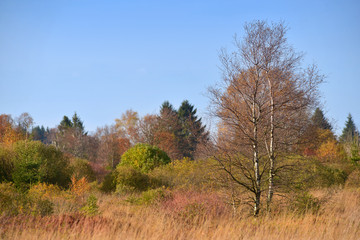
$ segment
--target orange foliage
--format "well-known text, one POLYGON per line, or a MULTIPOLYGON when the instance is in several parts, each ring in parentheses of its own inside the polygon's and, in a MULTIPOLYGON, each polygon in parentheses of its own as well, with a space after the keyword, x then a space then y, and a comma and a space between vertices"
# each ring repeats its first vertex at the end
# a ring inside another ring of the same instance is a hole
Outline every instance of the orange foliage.
MULTIPOLYGON (((303 151, 304 155, 309 156, 317 156, 318 152, 318 151, 322 145, 328 142, 329 142, 329 146, 332 144, 337 144, 336 138, 335 137, 331 130, 312 127, 308 129, 306 134, 303 136, 304 140, 306 143, 306 145, 303 151)), ((324 154, 320 154, 320 156, 324 155, 325 153, 324 154)), ((321 151, 324 152, 324 149, 321 151)))
POLYGON ((316 155, 318 159, 324 162, 333 162, 338 160, 342 157, 339 150, 339 147, 336 140, 332 139, 325 142, 320 145, 316 152, 316 155))
POLYGON ((4 143, 6 145, 10 145, 15 142, 20 140, 24 139, 24 137, 22 133, 13 128, 12 123, 13 120, 12 119, 10 115, 9 115, 4 114, 0 115, 0 143, 4 143))
POLYGON ((166 131, 163 131, 155 133, 155 145, 161 149, 161 150, 165 151, 172 160, 179 159, 181 158, 181 153, 180 153, 176 139, 176 137, 173 133, 166 131))
POLYGON ((71 184, 70 189, 71 193, 75 195, 77 197, 82 197, 90 188, 90 187, 85 177, 80 178, 82 179, 76 180, 75 176, 72 176, 71 180, 71 184))

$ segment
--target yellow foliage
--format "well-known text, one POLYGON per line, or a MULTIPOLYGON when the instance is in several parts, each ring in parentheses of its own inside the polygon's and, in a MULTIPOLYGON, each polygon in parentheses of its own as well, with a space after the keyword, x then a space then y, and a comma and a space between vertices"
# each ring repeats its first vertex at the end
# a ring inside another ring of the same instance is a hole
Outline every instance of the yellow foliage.
POLYGON ((30 188, 29 193, 28 191, 29 196, 36 197, 34 198, 45 200, 45 199, 49 200, 53 200, 55 198, 63 197, 61 196, 63 195, 61 190, 58 186, 51 184, 42 183, 38 183, 30 188))
POLYGON ((339 147, 336 141, 336 140, 331 139, 321 144, 319 148, 317 149, 316 156, 321 160, 325 162, 332 162, 337 161, 341 159, 341 155, 339 149, 339 147))

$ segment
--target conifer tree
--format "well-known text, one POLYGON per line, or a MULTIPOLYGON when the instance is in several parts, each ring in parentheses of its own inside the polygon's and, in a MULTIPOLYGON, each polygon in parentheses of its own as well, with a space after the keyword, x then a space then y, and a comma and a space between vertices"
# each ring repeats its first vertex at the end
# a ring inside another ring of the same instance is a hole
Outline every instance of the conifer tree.
POLYGON ((87 131, 86 133, 85 130, 83 122, 78 116, 76 112, 75 112, 72 118, 72 128, 77 132, 82 134, 80 135, 87 135, 87 131))
POLYGON ((194 154, 196 150, 197 146, 201 141, 205 141, 208 137, 208 133, 205 131, 205 127, 201 121, 202 119, 196 116, 197 111, 194 107, 194 105, 189 104, 188 100, 184 100, 179 108, 178 112, 178 116, 182 127, 181 136, 181 143, 182 150, 184 157, 188 157, 194 160, 194 154))
POLYGON ((318 128, 328 130, 332 130, 332 127, 328 120, 325 116, 323 112, 320 108, 316 108, 312 117, 311 116, 311 121, 314 126, 318 128))
POLYGON ((70 119, 66 116, 64 116, 62 121, 60 123, 58 127, 58 129, 61 131, 59 132, 63 132, 67 129, 72 128, 73 125, 70 119))
POLYGON ((46 131, 44 127, 44 126, 37 126, 33 128, 31 133, 32 137, 33 140, 37 140, 42 142, 44 143, 46 139, 46 131))
POLYGON ((359 136, 356 126, 354 122, 351 114, 349 112, 345 126, 340 137, 340 141, 343 142, 353 142, 357 140, 358 140, 359 136))

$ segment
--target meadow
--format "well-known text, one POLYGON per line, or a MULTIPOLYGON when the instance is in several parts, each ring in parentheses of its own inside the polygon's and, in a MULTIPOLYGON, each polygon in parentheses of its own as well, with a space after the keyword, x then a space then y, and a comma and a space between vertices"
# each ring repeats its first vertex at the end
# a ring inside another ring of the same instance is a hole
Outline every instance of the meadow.
MULTIPOLYGON (((360 188, 344 189, 338 188, 329 190, 320 190, 313 193, 320 197, 324 198, 320 208, 316 213, 306 212, 302 214, 288 210, 280 210, 273 214, 265 214, 255 218, 248 214, 233 215, 231 210, 214 194, 194 192, 177 192, 167 199, 144 205, 130 204, 125 198, 109 195, 98 195, 99 214, 91 216, 75 213, 63 213, 47 216, 1 216, 0 221, 0 239, 136 239, 359 239, 360 229, 360 188)), ((246 209, 237 209, 241 212, 246 212, 246 209)))

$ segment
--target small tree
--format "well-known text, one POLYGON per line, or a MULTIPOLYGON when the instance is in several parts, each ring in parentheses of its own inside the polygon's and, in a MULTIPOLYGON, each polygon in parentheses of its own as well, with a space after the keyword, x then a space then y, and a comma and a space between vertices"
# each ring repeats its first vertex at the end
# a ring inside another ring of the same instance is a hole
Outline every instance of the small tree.
POLYGON ((351 142, 358 141, 359 135, 357 129, 357 128, 354 122, 351 114, 349 112, 345 126, 340 137, 340 141, 343 142, 351 142))
POLYGON ((345 126, 340 137, 340 142, 342 143, 347 154, 350 159, 355 162, 358 162, 360 158, 359 155, 359 137, 360 139, 359 133, 356 126, 354 122, 351 114, 349 113, 345 126))

